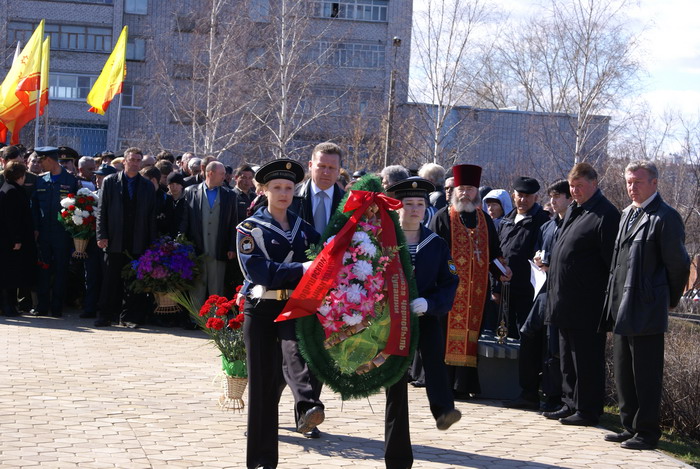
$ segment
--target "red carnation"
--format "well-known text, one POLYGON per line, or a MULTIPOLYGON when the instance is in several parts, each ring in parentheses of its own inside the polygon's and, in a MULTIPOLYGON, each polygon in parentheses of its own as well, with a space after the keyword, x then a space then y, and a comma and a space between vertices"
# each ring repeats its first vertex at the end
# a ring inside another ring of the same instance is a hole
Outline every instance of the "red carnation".
POLYGON ((229 319, 228 327, 234 330, 240 329, 242 325, 243 324, 235 319, 231 319, 230 321, 229 319))
POLYGON ((66 218, 70 215, 68 211, 64 210, 61 212, 61 216, 64 218, 66 218))
POLYGON ((74 194, 70 193, 66 195, 68 196, 66 197, 70 198, 74 198, 75 196, 74 194))
POLYGON ((199 315, 201 317, 205 316, 209 313, 210 307, 210 305, 206 303, 200 308, 199 315))
POLYGON ((206 327, 211 329, 220 330, 224 327, 225 324, 223 320, 219 318, 214 317, 207 319, 206 327))
POLYGON ((70 205, 68 208, 68 210, 72 212, 73 211, 75 211, 76 207, 75 205, 70 205))
POLYGON ((80 204, 84 204, 86 203, 86 199, 84 197, 80 197, 77 199, 77 203, 80 204))

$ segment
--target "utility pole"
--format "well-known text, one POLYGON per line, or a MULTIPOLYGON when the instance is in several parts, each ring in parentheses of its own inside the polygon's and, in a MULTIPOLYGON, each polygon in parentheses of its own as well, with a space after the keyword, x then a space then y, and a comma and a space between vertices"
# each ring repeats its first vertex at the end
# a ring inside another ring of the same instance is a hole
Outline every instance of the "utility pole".
POLYGON ((396 67, 397 53, 402 41, 399 37, 395 36, 393 40, 394 55, 391 73, 390 74, 390 81, 386 128, 384 154, 384 167, 389 166, 389 155, 391 150, 392 130, 394 109, 395 95, 396 67))

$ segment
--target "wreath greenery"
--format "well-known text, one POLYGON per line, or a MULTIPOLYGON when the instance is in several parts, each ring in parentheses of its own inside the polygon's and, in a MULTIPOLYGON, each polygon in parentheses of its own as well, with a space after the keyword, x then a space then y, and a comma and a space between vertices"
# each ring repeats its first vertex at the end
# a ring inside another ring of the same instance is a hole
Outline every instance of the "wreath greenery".
MULTIPOLYGON (((418 340, 418 317, 410 314, 410 351, 407 357, 390 355, 383 364, 362 374, 342 372, 334 360, 324 346, 325 335, 320 322, 315 315, 297 318, 296 329, 300 350, 314 375, 340 395, 343 400, 366 397, 379 391, 381 387, 388 387, 396 383, 405 373, 412 359, 418 340)), ((408 283, 410 300, 418 296, 413 270, 404 234, 400 226, 397 212, 389 212, 394 225, 399 249, 398 254, 408 283)), ((348 192, 333 215, 322 236, 322 243, 309 249, 310 258, 315 258, 328 238, 335 235, 343 228, 353 212, 342 212, 350 193, 348 192)), ((353 185, 352 189, 373 192, 383 192, 380 179, 373 175, 366 175, 353 185)))

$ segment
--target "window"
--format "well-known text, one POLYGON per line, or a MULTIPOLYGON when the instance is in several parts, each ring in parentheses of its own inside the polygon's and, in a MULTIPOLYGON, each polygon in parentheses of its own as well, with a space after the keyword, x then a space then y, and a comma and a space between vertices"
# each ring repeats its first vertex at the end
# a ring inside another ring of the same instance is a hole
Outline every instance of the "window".
POLYGON ((8 42, 11 44, 15 44, 19 41, 21 42, 21 46, 23 46, 27 43, 31 36, 36 26, 30 23, 20 22, 9 22, 7 26, 8 32, 8 42))
POLYGON ((50 99, 67 100, 73 100, 84 101, 87 97, 97 77, 95 76, 58 73, 57 73, 51 72, 49 78, 49 93, 50 99))
POLYGON ((335 67, 348 68, 382 69, 385 65, 385 50, 384 46, 376 44, 352 43, 332 43, 324 41, 319 41, 308 48, 308 60, 315 61, 320 64, 335 67))
MULTIPOLYGON (((45 24, 45 33, 51 35, 51 46, 52 50, 74 50, 104 52, 111 52, 112 42, 112 28, 96 27, 81 25, 51 24, 45 24)), ((37 25, 32 23, 24 22, 8 22, 8 39, 10 43, 14 43, 19 40, 24 44, 28 41, 37 25)))
POLYGON ((129 60, 136 60, 141 61, 145 59, 145 38, 130 38, 127 40, 126 59, 129 60))
POLYGON ((125 13, 145 15, 148 13, 148 0, 125 0, 124 7, 124 11, 125 13))
POLYGON ((113 0, 57 0, 60 1, 75 3, 82 3, 101 4, 107 4, 111 5, 113 4, 113 0))
POLYGON ((348 20, 356 20, 378 22, 387 22, 387 18, 388 0, 343 0, 339 1, 325 0, 312 0, 311 5, 311 15, 316 17, 327 18, 332 18, 348 20))
POLYGON ((122 107, 139 107, 134 103, 136 103, 135 96, 135 92, 136 86, 132 84, 123 83, 122 90, 122 97, 121 95, 122 103, 122 107))

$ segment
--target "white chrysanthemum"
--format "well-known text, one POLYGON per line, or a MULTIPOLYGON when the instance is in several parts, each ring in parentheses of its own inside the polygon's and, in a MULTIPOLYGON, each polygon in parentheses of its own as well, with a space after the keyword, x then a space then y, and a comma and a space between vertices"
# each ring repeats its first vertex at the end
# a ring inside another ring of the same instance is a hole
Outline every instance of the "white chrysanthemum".
POLYGON ((368 262, 363 260, 358 260, 354 265, 352 269, 353 274, 361 281, 365 281, 368 276, 372 275, 373 271, 372 265, 368 262))
POLYGON ((331 306, 326 303, 323 304, 323 305, 318 308, 318 312, 323 316, 327 316, 331 309, 330 307, 331 306))
POLYGON ((70 198, 66 197, 60 201, 60 205, 64 208, 67 208, 75 203, 75 199, 70 198))
POLYGON ((345 289, 347 300, 358 305, 361 301, 363 295, 366 295, 366 290, 357 284, 352 284, 345 289))
POLYGON ((78 196, 79 195, 91 196, 93 195, 92 191, 86 188, 82 188, 77 191, 78 196))
POLYGON ((372 242, 368 241, 364 242, 359 246, 362 251, 367 255, 372 258, 375 257, 376 253, 377 252, 376 247, 372 242))
POLYGON ((82 210, 81 212, 81 216, 84 218, 86 218, 90 216, 90 212, 86 210, 82 210))
POLYGON ((356 231, 353 235, 352 240, 353 244, 358 245, 360 245, 364 243, 370 242, 370 240, 369 236, 366 232, 362 231, 356 231))
POLYGON ((348 325, 352 326, 360 323, 363 319, 362 315, 360 313, 356 313, 352 315, 346 315, 348 314, 343 315, 343 321, 348 325))
POLYGON ((73 223, 77 226, 79 226, 83 224, 83 217, 82 217, 78 215, 73 215, 72 218, 73 223))
POLYGON ((352 257, 350 253, 346 252, 347 253, 344 253, 342 260, 343 265, 349 264, 348 263, 348 262, 351 258, 352 257))

